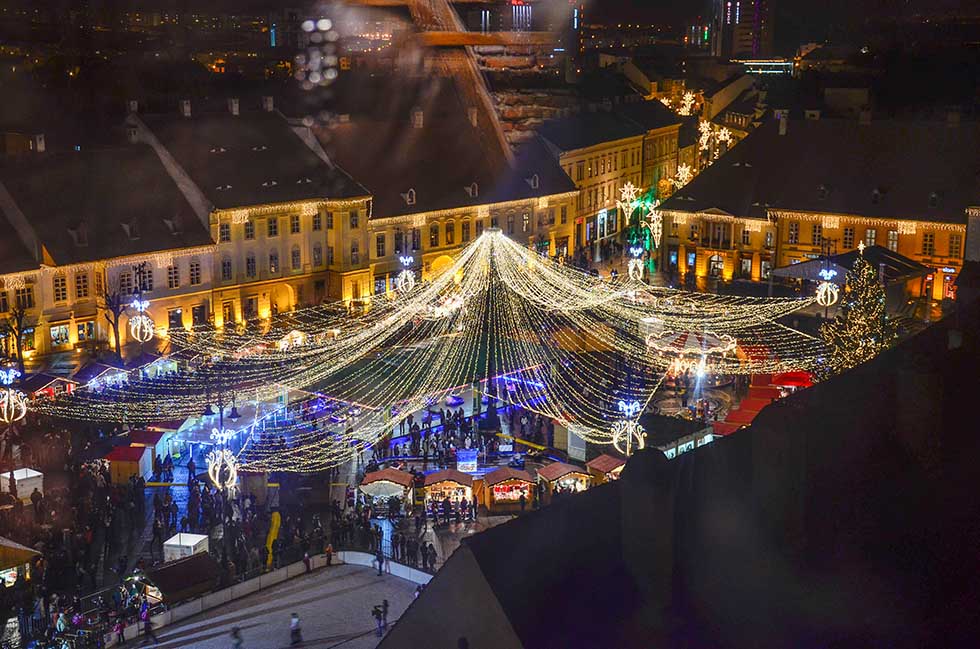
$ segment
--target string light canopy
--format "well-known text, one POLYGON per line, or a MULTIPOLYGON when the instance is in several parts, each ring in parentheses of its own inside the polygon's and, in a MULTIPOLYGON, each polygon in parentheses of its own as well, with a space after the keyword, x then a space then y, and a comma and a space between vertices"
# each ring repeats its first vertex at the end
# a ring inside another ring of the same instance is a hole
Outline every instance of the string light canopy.
MULTIPOLYGON (((397 300, 374 299, 368 307, 350 312, 340 304, 320 305, 240 327, 177 329, 170 333, 174 348, 181 350, 181 372, 161 379, 146 379, 138 371, 115 383, 82 386, 69 395, 37 403, 48 414, 99 421, 148 422, 200 415, 215 390, 230 390, 254 403, 257 413, 253 422, 239 432, 243 440, 234 469, 314 471, 339 465, 392 432, 408 416, 467 390, 523 407, 575 429, 585 440, 634 450, 643 443, 642 430, 611 425, 625 417, 618 403, 647 405, 678 358, 701 359, 708 348, 715 372, 745 374, 809 369, 824 352, 821 341, 778 323, 780 317, 814 303, 814 299, 754 298, 693 293, 645 285, 630 278, 603 279, 549 260, 491 228, 459 252, 443 272, 404 291, 397 300), (700 340, 697 354, 667 353, 669 336, 700 340)), ((227 459, 215 456, 214 461, 227 467, 227 459)))

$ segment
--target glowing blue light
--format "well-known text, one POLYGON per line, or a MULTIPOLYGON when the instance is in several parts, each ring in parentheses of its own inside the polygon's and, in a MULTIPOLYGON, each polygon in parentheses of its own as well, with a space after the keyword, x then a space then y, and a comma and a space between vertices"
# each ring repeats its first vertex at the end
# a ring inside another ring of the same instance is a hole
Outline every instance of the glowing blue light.
POLYGON ((6 370, 0 370, 0 383, 7 386, 12 385, 15 380, 22 374, 16 369, 11 368, 6 370))
POLYGON ((836 269, 826 269, 826 268, 819 271, 818 275, 826 281, 829 281, 838 274, 836 269))

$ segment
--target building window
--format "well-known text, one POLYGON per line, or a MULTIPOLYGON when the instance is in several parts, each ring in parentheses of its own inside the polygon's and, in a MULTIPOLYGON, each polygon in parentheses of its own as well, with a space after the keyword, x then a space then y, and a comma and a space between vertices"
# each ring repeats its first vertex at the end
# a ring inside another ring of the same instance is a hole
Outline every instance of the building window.
POLYGON ((670 224, 670 236, 677 237, 679 233, 679 226, 678 222, 672 220, 670 224))
POLYGON ((797 244, 799 241, 799 223, 795 222, 791 222, 788 226, 788 243, 793 244, 797 244))
POLYGON ((95 334, 94 329, 94 320, 82 323, 77 323, 76 327, 77 337, 77 341, 82 342, 94 339, 95 334))
POLYGON ((312 215, 312 231, 322 231, 322 215, 318 212, 312 215))
POLYGON ((742 244, 746 246, 750 244, 751 238, 751 232, 747 229, 743 229, 742 234, 742 244))
POLYGON ((935 253, 935 235, 931 232, 927 232, 923 234, 922 247, 922 255, 931 256, 935 253))
POLYGON ((769 230, 765 234, 765 244, 764 244, 766 248, 773 248, 773 238, 774 236, 773 231, 769 230))
POLYGON ((205 305, 200 304, 192 306, 192 325, 196 327, 205 324, 207 321, 207 315, 205 305))
POLYGON ((355 265, 359 264, 359 246, 357 241, 351 241, 351 264, 355 265))
POLYGON ((5 291, 0 291, 0 313, 7 313, 9 310, 8 292, 4 290, 5 291))
POLYGON ((244 240, 254 240, 255 236, 255 229, 254 222, 248 219, 244 224, 244 240))
POLYGON ((67 279, 63 276, 57 276, 53 278, 54 301, 59 302, 63 302, 67 300, 67 279))
POLYGON ((438 247, 439 243, 439 227, 437 223, 430 224, 430 241, 429 243, 430 247, 438 247))
POLYGON ((584 181, 584 161, 579 161, 576 166, 576 181, 584 181))
POLYGON ((323 261, 322 256, 322 247, 320 243, 314 243, 312 250, 312 259, 313 265, 317 267, 321 266, 323 261))
POLYGON ((868 228, 865 234, 865 245, 869 247, 876 245, 876 240, 877 236, 876 229, 868 228))
POLYGON ((154 286, 154 277, 152 268, 148 266, 144 266, 136 271, 136 279, 139 290, 143 292, 149 292, 153 290, 154 286))
POLYGON ((822 224, 813 224, 812 229, 812 241, 813 245, 822 245, 822 224))
POLYGON ((87 273, 76 273, 75 278, 75 285, 76 299, 81 299, 89 297, 89 277, 87 273))
POLYGON ((334 248, 331 246, 327 246, 327 261, 328 265, 334 265, 334 248))
POLYGON ((527 232, 530 228, 530 215, 527 211, 522 214, 522 232, 527 232))
POLYGON ((514 235, 514 214, 509 214, 507 218, 507 235, 514 235))
POLYGON ((18 288, 15 292, 15 304, 22 309, 30 309, 34 307, 34 300, 33 287, 27 286, 28 287, 18 288))
POLYGON ((52 346, 60 346, 69 344, 70 341, 69 336, 69 326, 67 325, 50 326, 50 337, 52 346))
POLYGON ((855 236, 854 228, 850 227, 845 227, 843 230, 843 245, 844 249, 850 249, 854 247, 854 234, 855 236))
POLYGON ((232 268, 232 262, 230 258, 223 258, 221 264, 221 277, 222 281, 231 281, 233 273, 232 268))
POLYGON ((334 227, 334 217, 333 213, 328 211, 326 214, 327 229, 331 231, 334 227))
POLYGON ((279 272, 279 258, 278 251, 270 251, 268 259, 269 261, 269 271, 271 274, 275 274, 279 272))
POLYGON ((269 217, 267 224, 267 237, 278 237, 278 217, 269 217))
POLYGON ((219 243, 231 242, 231 230, 230 223, 219 223, 219 243))
POLYGON ((376 237, 376 258, 382 258, 386 256, 386 240, 384 234, 378 234, 376 237))
POLYGON ((235 322, 235 318, 234 303, 231 301, 226 301, 222 303, 222 307, 223 321, 226 326, 235 322))
POLYGON ((567 205, 562 205, 560 209, 560 224, 565 225, 567 222, 567 205))
POLYGON ((246 276, 249 278, 255 278, 256 274, 256 259, 254 253, 249 253, 246 258, 246 276))
POLYGON ((182 328, 183 324, 182 313, 182 309, 178 308, 176 309, 168 310, 168 328, 173 329, 182 328))
POLYGON ((201 277, 201 263, 196 260, 189 262, 189 275, 190 285, 195 286, 200 285, 202 280, 201 277))
POLYGON ((467 244, 470 240, 471 232, 471 226, 469 221, 464 221, 461 225, 462 230, 461 233, 462 242, 467 244))
POLYGON ((290 234, 296 234, 300 233, 300 215, 290 215, 290 234))
POLYGON ((888 249, 896 253, 898 249, 899 233, 897 230, 889 230, 887 233, 887 245, 888 249))
POLYGON ((697 240, 699 228, 698 224, 690 224, 689 239, 693 241, 697 240))
POLYGON ((168 266, 167 270, 167 274, 168 288, 173 289, 179 288, 180 284, 179 267, 176 264, 168 266))
POLYGON ((133 293, 133 280, 131 272, 126 271, 119 274, 119 291, 120 295, 129 295, 133 293))
POLYGON ((356 209, 350 211, 349 215, 350 229, 357 229, 359 226, 359 213, 356 209))
POLYGON ((484 227, 483 221, 481 220, 477 220, 476 223, 476 236, 479 237, 482 235, 484 227))
POLYGON ((455 223, 451 221, 445 224, 445 245, 454 245, 455 223))
POLYGON ((292 270, 296 271, 301 269, 301 252, 299 246, 294 246, 291 250, 291 266, 292 270))
POLYGON ((949 248, 948 257, 960 257, 962 252, 962 235, 957 233, 953 233, 949 235, 949 248))

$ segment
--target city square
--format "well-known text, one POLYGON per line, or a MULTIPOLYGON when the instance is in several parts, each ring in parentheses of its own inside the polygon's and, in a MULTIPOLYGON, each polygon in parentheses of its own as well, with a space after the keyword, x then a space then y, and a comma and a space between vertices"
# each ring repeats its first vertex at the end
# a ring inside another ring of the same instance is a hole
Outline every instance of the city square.
POLYGON ((980 358, 980 130, 977 125, 979 6, 913 2, 894 12, 863 0, 849 7, 776 0, 719 1, 399 0, 310 3, 81 2, 49 7, 15 0, 0 21, 0 292, 0 646, 13 649, 133 647, 248 648, 891 647, 973 646, 980 634, 975 578, 977 440, 969 409, 980 358))

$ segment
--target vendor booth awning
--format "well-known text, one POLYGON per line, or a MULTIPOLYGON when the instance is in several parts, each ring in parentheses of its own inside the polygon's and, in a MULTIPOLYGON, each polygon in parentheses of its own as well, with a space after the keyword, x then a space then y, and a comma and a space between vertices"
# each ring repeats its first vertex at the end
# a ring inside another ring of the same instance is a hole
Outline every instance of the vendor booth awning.
POLYGON ((530 474, 525 471, 512 468, 513 467, 502 467, 488 473, 484 477, 484 485, 490 486, 511 480, 516 480, 534 484, 534 480, 530 474))
POLYGON ((796 387, 809 387, 813 385, 812 377, 807 371, 794 371, 783 373, 775 374, 772 379, 772 384, 777 386, 796 387))
POLYGON ((42 392, 47 392, 49 397, 65 391, 71 392, 77 384, 71 379, 42 372, 31 376, 22 381, 20 389, 29 395, 33 395, 42 392))
POLYGON ((627 460, 607 454, 603 454, 586 463, 587 467, 602 474, 608 474, 625 465, 627 460))
POLYGON ((473 477, 466 473, 453 469, 446 469, 427 474, 423 485, 427 487, 442 482, 453 482, 462 486, 472 488, 473 484, 473 477))
POLYGON ((361 483, 360 488, 365 494, 376 498, 381 497, 400 496, 414 484, 414 477, 410 473, 391 468, 386 468, 379 471, 367 473, 361 483))
POLYGON ((0 570, 4 570, 28 563, 33 557, 39 555, 39 552, 30 548, 0 536, 0 570))
MULTIPOLYGON (((832 256, 826 259, 816 259, 773 269, 772 274, 777 277, 808 280, 818 282, 824 280, 820 273, 825 269, 836 271, 831 280, 839 284, 844 284, 846 273, 853 265, 860 251, 854 250, 849 252, 832 256)), ((932 269, 887 248, 875 245, 866 247, 863 252, 864 259, 876 269, 884 267, 885 282, 890 284, 928 275, 932 269)))
POLYGON ((82 367, 72 376, 72 380, 84 385, 96 380, 101 380, 110 377, 125 375, 125 370, 105 363, 95 361, 91 361, 82 367))
POLYGON ((555 462, 538 469, 537 475, 549 482, 553 482, 569 474, 578 474, 588 476, 586 470, 580 467, 560 462, 555 462))

